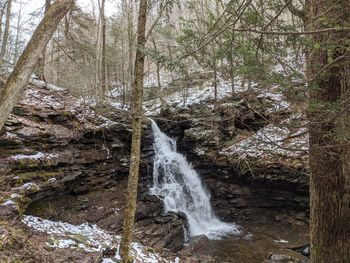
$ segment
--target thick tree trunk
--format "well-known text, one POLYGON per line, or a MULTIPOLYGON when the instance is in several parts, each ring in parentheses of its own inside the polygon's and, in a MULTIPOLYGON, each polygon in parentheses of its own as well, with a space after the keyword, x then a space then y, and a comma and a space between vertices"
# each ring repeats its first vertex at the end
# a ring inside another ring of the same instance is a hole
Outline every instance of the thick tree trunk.
POLYGON ((7 45, 9 34, 10 25, 11 15, 12 4, 12 0, 8 0, 7 5, 6 21, 5 24, 4 35, 2 40, 2 44, 0 54, 0 68, 2 68, 4 66, 5 62, 5 57, 6 53, 7 45))
POLYGON ((0 130, 1 130, 7 118, 11 112, 21 90, 25 87, 32 72, 35 67, 42 52, 56 29, 58 24, 71 7, 74 1, 75 0, 56 0, 36 29, 22 54, 19 59, 13 71, 7 81, 0 95, 0 130))
POLYGON ((143 90, 144 67, 145 57, 144 51, 146 42, 145 35, 147 7, 147 0, 140 0, 138 25, 137 40, 137 47, 135 63, 135 77, 133 87, 131 111, 133 128, 132 139, 130 166, 127 193, 126 204, 124 212, 123 233, 120 248, 120 252, 124 263, 128 263, 130 245, 132 240, 132 233, 135 219, 135 215, 137 198, 137 189, 139 173, 141 138, 142 112, 143 90))
MULTIPOLYGON (((348 263, 350 259, 350 64, 349 43, 350 33, 316 34, 310 37, 311 47, 307 54, 307 75, 310 80, 309 87, 310 105, 309 109, 310 133, 310 159, 311 179, 310 184, 311 218, 311 263, 348 263)), ((350 4, 348 0, 336 0, 330 1, 308 0, 306 4, 306 30, 318 30, 331 24, 335 27, 350 27, 350 4)))

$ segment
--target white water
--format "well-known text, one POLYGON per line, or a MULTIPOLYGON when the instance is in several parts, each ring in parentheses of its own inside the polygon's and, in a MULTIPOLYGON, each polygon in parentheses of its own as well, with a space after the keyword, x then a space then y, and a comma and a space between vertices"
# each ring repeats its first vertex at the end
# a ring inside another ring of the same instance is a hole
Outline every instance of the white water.
POLYGON ((191 236, 205 235, 212 239, 216 239, 229 234, 234 234, 238 233, 237 227, 233 224, 221 222, 215 215, 210 203, 210 195, 203 186, 198 175, 191 165, 186 161, 185 157, 176 151, 176 141, 164 134, 153 120, 151 120, 154 137, 154 148, 155 152, 153 178, 154 182, 150 192, 163 200, 166 211, 181 212, 185 213, 187 217, 189 225, 189 231, 191 236))

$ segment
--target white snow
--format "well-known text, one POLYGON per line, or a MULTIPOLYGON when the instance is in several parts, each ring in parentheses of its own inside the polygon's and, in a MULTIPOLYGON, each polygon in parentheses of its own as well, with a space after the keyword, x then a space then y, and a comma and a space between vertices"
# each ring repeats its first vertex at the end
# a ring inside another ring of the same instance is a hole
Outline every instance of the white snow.
POLYGON ((16 207, 16 204, 13 200, 9 199, 7 200, 0 205, 3 206, 7 206, 16 207))
POLYGON ((52 84, 44 82, 44 81, 33 78, 31 80, 30 78, 30 83, 40 88, 46 88, 50 90, 57 91, 66 91, 66 89, 61 87, 56 86, 52 84))
POLYGON ((262 93, 257 96, 258 99, 263 98, 270 100, 272 103, 272 104, 271 108, 267 109, 267 112, 271 113, 274 112, 283 111, 288 109, 291 105, 292 104, 288 102, 283 98, 283 94, 282 94, 278 92, 271 92, 267 91, 267 92, 262 93))
POLYGON ((17 190, 28 190, 37 189, 40 187, 37 184, 33 183, 26 183, 22 185, 22 186, 14 188, 17 190))
MULTIPOLYGON (((197 104, 210 99, 214 99, 214 88, 211 81, 207 81, 203 86, 197 86, 190 88, 185 88, 184 90, 175 92, 163 98, 166 103, 172 106, 177 107, 187 107, 192 105, 197 104)), ((160 108, 162 104, 160 99, 158 98, 153 100, 147 101, 144 104, 144 112, 148 115, 152 115, 156 114, 160 112, 160 108)), ((228 82, 221 80, 223 81, 219 81, 217 89, 217 97, 219 100, 231 95, 232 91, 231 84, 228 84, 228 82)))
POLYGON ((56 154, 50 154, 39 152, 38 153, 30 155, 19 154, 17 155, 12 156, 9 158, 16 160, 20 160, 27 159, 36 160, 49 159, 56 158, 59 156, 56 154))
MULTIPOLYGON (((88 252, 101 252, 108 247, 118 247, 122 237, 113 235, 99 228, 95 225, 92 225, 87 223, 79 225, 74 225, 60 221, 56 222, 32 216, 26 216, 22 219, 23 223, 37 231, 46 233, 52 236, 52 242, 48 242, 47 245, 54 248, 80 248, 88 252)), ((133 242, 131 245, 130 255, 134 258, 134 263, 171 263, 172 261, 164 259, 159 255, 155 253, 149 252, 147 248, 138 243, 133 242)), ((112 260, 120 260, 119 251, 117 251, 115 256, 113 259, 105 258, 101 259, 103 263, 116 262, 112 260)), ((176 258, 174 262, 180 262, 176 258)))
POLYGON ((289 243, 289 241, 281 239, 279 240, 274 240, 275 243, 289 243))
POLYGON ((236 155, 240 158, 253 157, 261 157, 269 155, 297 156, 308 149, 308 138, 307 134, 304 129, 300 129, 297 131, 290 132, 286 127, 279 127, 269 124, 257 132, 252 136, 248 138, 230 146, 223 149, 219 154, 226 155, 236 155), (289 139, 289 137, 294 137, 293 139, 289 139))
MULTIPOLYGON (((207 81, 201 86, 197 86, 186 88, 183 90, 175 92, 163 97, 163 102, 165 102, 169 105, 175 107, 185 108, 214 98, 214 87, 212 81, 207 81)), ((271 107, 266 111, 271 112, 275 112, 287 110, 292 105, 285 100, 283 94, 277 91, 277 87, 273 87, 266 89, 258 88, 257 83, 252 83, 250 88, 252 91, 260 93, 256 98, 260 98, 268 99, 271 103, 271 107)), ((232 95, 232 87, 231 82, 220 77, 218 78, 217 93, 217 99, 220 100, 232 95)), ((155 99, 144 102, 144 111, 146 115, 155 115, 159 113, 162 105, 160 98, 155 99)), ((238 76, 235 80, 234 90, 235 94, 246 92, 249 88, 238 76)), ((208 105, 210 107, 214 106, 208 105)))
POLYGON ((108 101, 108 105, 109 105, 114 108, 122 110, 128 110, 129 108, 129 106, 127 105, 123 105, 123 103, 119 102, 115 102, 111 100, 108 101))

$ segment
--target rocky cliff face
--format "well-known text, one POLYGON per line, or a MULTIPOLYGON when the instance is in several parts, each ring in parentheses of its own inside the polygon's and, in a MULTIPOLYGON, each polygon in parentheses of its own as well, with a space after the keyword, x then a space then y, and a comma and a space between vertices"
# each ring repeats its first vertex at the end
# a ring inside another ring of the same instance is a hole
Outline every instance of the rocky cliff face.
POLYGON ((228 220, 251 220, 259 218, 263 210, 282 211, 286 214, 299 217, 303 221, 307 222, 308 206, 308 178, 307 155, 307 134, 303 128, 294 128, 304 122, 304 116, 291 113, 289 108, 278 106, 281 101, 276 101, 268 96, 246 96, 242 94, 232 98, 226 98, 217 106, 208 102, 186 108, 174 108, 170 107, 162 111, 157 120, 162 129, 172 136, 178 139, 178 147, 180 151, 184 152, 206 183, 212 194, 212 202, 221 217, 228 220))
MULTIPOLYGON (((128 171, 131 134, 131 128, 127 113, 106 107, 98 113, 90 106, 70 95, 64 90, 40 83, 28 87, 8 119, 0 137, 0 165, 1 177, 0 182, 1 198, 0 221, 5 222, 12 221, 19 225, 20 214, 31 214, 54 220, 60 220, 75 224, 81 224, 85 222, 96 224, 104 229, 117 233, 121 230, 122 214, 128 171)), ((152 174, 152 146, 153 138, 146 122, 143 131, 142 163, 139 190, 139 204, 136 218, 137 222, 135 237, 149 245, 160 248, 170 248, 175 251, 182 248, 185 237, 184 227, 185 219, 174 214, 164 215, 161 202, 156 198, 148 196, 147 186, 152 174)), ((0 250, 5 249, 1 242, 0 250)))
MULTIPOLYGON (((37 82, 26 89, 0 135, 0 192, 0 232, 8 233, 9 240, 0 240, 0 251, 7 253, 7 257, 12 256, 11 243, 16 252, 19 248, 29 253, 18 254, 18 258, 27 262, 39 262, 37 258, 44 257, 43 263, 64 257, 60 251, 48 251, 29 247, 27 241, 44 242, 48 237, 42 234, 30 234, 20 221, 20 216, 24 213, 54 220, 60 220, 77 225, 88 222, 115 233, 121 232, 122 214, 128 172, 131 131, 129 116, 126 112, 107 107, 98 111, 87 103, 69 95, 67 91, 37 82)), ((269 220, 279 221, 284 220, 291 224, 307 224, 308 204, 308 179, 307 156, 303 147, 305 132, 293 129, 296 123, 303 123, 303 116, 294 116, 284 107, 279 107, 274 100, 268 97, 249 97, 238 95, 234 98, 226 98, 218 104, 209 102, 184 108, 166 108, 154 118, 164 132, 178 139, 178 147, 194 165, 212 194, 212 202, 218 215, 225 220, 239 222, 259 221, 263 217, 269 220), (283 124, 278 126, 270 126, 274 122, 283 124)), ((136 239, 159 250, 166 248, 177 251, 182 249, 185 239, 186 217, 174 214, 164 214, 162 203, 157 198, 148 195, 148 187, 152 177, 153 137, 146 121, 143 126, 141 175, 139 187, 139 197, 135 235, 136 239)), ((68 254, 73 261, 90 262, 88 258, 98 258, 99 254, 86 256, 78 252, 68 254)), ((193 253, 187 248, 184 253, 193 253)))

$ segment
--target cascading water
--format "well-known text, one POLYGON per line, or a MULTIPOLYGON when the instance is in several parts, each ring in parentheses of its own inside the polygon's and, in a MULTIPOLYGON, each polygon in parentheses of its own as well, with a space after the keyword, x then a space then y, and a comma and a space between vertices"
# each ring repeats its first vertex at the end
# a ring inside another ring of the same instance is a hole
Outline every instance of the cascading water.
POLYGON ((154 138, 154 142, 153 146, 155 152, 153 178, 153 186, 150 192, 163 200, 166 211, 181 212, 185 213, 187 217, 189 226, 189 231, 191 236, 205 235, 212 239, 216 239, 229 234, 239 233, 235 225, 222 222, 216 217, 211 206, 209 193, 205 190, 197 173, 186 160, 185 157, 176 151, 176 141, 165 134, 161 131, 155 122, 151 119, 154 138))

